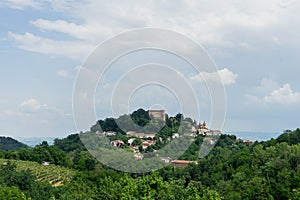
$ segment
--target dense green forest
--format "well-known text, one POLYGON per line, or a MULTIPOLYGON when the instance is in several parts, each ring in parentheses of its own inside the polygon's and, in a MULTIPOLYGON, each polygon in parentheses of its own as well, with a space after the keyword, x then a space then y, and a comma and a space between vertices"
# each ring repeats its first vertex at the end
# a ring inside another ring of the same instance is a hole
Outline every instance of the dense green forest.
POLYGON ((18 150, 22 148, 27 148, 28 146, 14 139, 13 138, 0 136, 0 149, 3 151, 14 150, 18 150))
MULTIPOLYGON (((191 164, 186 167, 174 167, 168 166, 156 171, 138 174, 132 174, 113 170, 100 163, 90 155, 81 142, 79 134, 74 134, 62 139, 56 139, 53 146, 44 142, 32 148, 28 148, 0 152, 0 158, 10 160, 5 163, 0 163, 0 199, 61 199, 65 200, 78 199, 207 199, 211 200, 216 199, 300 199, 300 129, 292 131, 287 129, 277 138, 261 142, 255 142, 249 146, 240 141, 234 135, 222 135, 213 149, 207 156, 198 160, 198 164, 191 164), (69 181, 57 187, 46 182, 40 181, 32 170, 18 170, 13 160, 23 160, 40 163, 44 161, 67 168, 74 172, 69 181)), ((188 150, 182 155, 181 159, 197 160, 198 152, 204 137, 199 134, 188 150)), ((165 129, 171 129, 171 125, 165 129)), ((106 123, 104 119, 102 123, 106 123)))

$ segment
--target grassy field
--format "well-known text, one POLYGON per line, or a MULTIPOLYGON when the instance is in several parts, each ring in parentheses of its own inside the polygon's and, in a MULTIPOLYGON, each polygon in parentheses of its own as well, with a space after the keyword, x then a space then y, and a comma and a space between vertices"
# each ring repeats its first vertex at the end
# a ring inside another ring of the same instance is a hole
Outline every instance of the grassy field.
MULTIPOLYGON (((15 160, 11 160, 12 163, 16 164, 17 168, 18 171, 25 170, 29 169, 32 173, 33 174, 37 176, 38 181, 45 182, 47 182, 54 186, 59 186, 68 183, 75 174, 75 171, 59 166, 53 165, 52 164, 45 166, 41 164, 35 162, 25 161, 15 160)), ((0 164, 6 164, 8 160, 2 159, 0 159, 0 164)))

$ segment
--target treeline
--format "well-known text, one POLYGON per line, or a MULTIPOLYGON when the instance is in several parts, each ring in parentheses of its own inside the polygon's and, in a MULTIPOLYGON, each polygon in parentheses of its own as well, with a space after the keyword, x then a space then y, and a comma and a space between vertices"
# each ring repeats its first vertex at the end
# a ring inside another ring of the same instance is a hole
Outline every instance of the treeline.
POLYGON ((32 199, 49 200, 52 196, 51 192, 53 188, 50 184, 42 183, 37 181, 35 176, 30 173, 32 172, 28 171, 17 171, 15 165, 10 162, 5 163, 0 163, 0 200, 21 200, 32 199))
POLYGON ((39 182, 29 171, 16 172, 16 167, 12 163, 8 163, 5 165, 0 165, 0 200, 10 200, 14 199, 18 200, 33 199, 42 200, 57 199, 61 200, 80 199, 84 200, 89 199, 142 199, 204 199, 214 199, 219 200, 221 198, 217 192, 208 188, 201 187, 200 191, 198 185, 192 182, 190 182, 187 186, 183 180, 164 181, 162 177, 157 173, 153 173, 149 175, 139 176, 134 178, 129 175, 110 170, 98 170, 87 172, 78 172, 77 174, 69 184, 58 187, 54 187, 48 184, 39 182))
POLYGON ((174 117, 167 114, 165 114, 165 122, 157 118, 153 118, 153 116, 149 116, 148 112, 143 109, 139 109, 130 114, 126 114, 122 115, 117 118, 107 118, 103 120, 98 120, 95 125, 92 126, 90 130, 91 132, 104 131, 113 131, 119 134, 126 134, 127 131, 132 131, 148 133, 157 133, 165 137, 170 137, 172 133, 176 132, 181 131, 182 132, 186 130, 192 125, 196 125, 196 121, 195 121, 188 117, 184 117, 183 114, 179 113, 174 117), (182 129, 180 131, 179 127, 182 129))
POLYGON ((216 147, 204 158, 199 160, 198 165, 194 165, 183 169, 178 168, 174 171, 167 168, 162 170, 160 174, 167 181, 172 180, 176 177, 181 180, 184 179, 186 183, 193 182, 212 189, 225 199, 300 199, 300 143, 290 145, 287 143, 290 137, 294 136, 300 138, 299 128, 295 131, 285 132, 284 135, 266 142, 256 143, 249 147, 241 142, 237 142, 233 136, 222 135, 216 147))
POLYGON ((47 142, 45 141, 40 144, 30 148, 25 148, 18 150, 12 150, 5 152, 4 151, 0 157, 7 159, 15 160, 19 160, 30 161, 41 163, 44 162, 48 162, 52 163, 56 165, 67 166, 67 167, 71 165, 65 153, 58 148, 57 146, 53 145, 54 146, 49 146, 47 142))

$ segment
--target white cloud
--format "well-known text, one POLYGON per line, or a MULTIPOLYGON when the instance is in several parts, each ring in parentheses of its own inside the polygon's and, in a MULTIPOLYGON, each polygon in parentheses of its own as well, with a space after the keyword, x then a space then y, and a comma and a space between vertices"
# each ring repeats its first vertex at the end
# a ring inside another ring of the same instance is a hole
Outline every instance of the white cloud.
POLYGON ((39 137, 43 135, 46 136, 63 134, 64 135, 69 132, 75 130, 70 130, 70 127, 73 127, 72 115, 59 108, 42 103, 38 100, 34 98, 30 98, 25 100, 14 106, 14 108, 7 108, 3 110, 0 110, 0 118, 3 122, 1 125, 1 130, 8 130, 15 134, 14 136, 18 135, 24 137, 28 136, 32 136, 39 137), (11 126, 11 124, 15 124, 15 126, 11 126))
POLYGON ((34 0, 2 0, 4 1, 0 2, 0 7, 1 5, 3 6, 7 6, 13 9, 16 9, 23 10, 24 8, 31 7, 35 9, 40 9, 42 7, 42 3, 34 0))
POLYGON ((65 78, 69 77, 69 75, 68 71, 64 70, 58 70, 57 73, 58 76, 61 77, 65 78))
POLYGON ((268 95, 263 98, 264 102, 269 103, 289 104, 300 102, 300 93, 296 92, 294 92, 291 88, 290 84, 284 84, 283 87, 277 89, 273 91, 268 95))
POLYGON ((270 78, 263 78, 261 81, 260 85, 254 89, 254 92, 259 95, 264 95, 270 93, 276 89, 280 87, 280 86, 277 82, 270 78))
POLYGON ((40 111, 44 109, 48 109, 48 106, 46 104, 42 104, 37 100, 32 98, 27 100, 26 100, 20 103, 19 106, 22 111, 29 112, 36 112, 40 111))
MULTIPOLYGON (((31 24, 43 31, 53 31, 62 33, 79 40, 67 41, 59 41, 50 39, 42 38, 43 48, 41 45, 32 47, 32 43, 28 43, 28 38, 32 39, 30 33, 24 34, 21 40, 20 37, 13 37, 22 49, 47 54, 61 55, 66 56, 66 50, 68 57, 78 57, 78 55, 87 53, 85 47, 96 45, 109 37, 119 33, 133 28, 148 27, 161 27, 181 32, 189 36, 210 49, 220 48, 226 46, 226 48, 237 47, 252 47, 257 48, 256 44, 252 43, 253 37, 257 37, 261 40, 270 41, 282 44, 281 38, 289 39, 280 33, 274 36, 274 30, 278 30, 278 26, 284 26, 289 19, 297 19, 288 10, 300 7, 300 4, 294 3, 287 3, 281 0, 263 0, 243 1, 243 3, 238 3, 232 0, 224 2, 212 1, 203 3, 197 0, 192 0, 187 2, 177 1, 165 1, 163 6, 155 1, 142 2, 120 1, 101 1, 93 0, 81 2, 70 0, 48 1, 46 5, 55 11, 64 13, 67 17, 72 19, 72 22, 61 19, 54 20, 44 19, 38 19, 30 21, 31 24), (71 48, 65 48, 61 49, 63 45, 71 48)), ((9 0, 12 1, 28 2, 31 4, 36 1, 9 0)), ((225 54, 223 50, 214 50, 220 54, 225 54)))
POLYGON ((199 82, 204 82, 204 81, 221 84, 228 85, 233 84, 236 82, 236 78, 239 76, 226 68, 224 68, 224 69, 209 73, 210 72, 201 72, 198 74, 190 78, 193 80, 199 82))
POLYGON ((46 104, 42 103, 36 99, 32 98, 29 99, 25 100, 19 104, 18 109, 19 107, 19 109, 15 111, 11 110, 13 114, 13 112, 21 114, 38 115, 42 115, 50 117, 51 116, 58 116, 56 115, 62 116, 66 116, 70 114, 67 114, 62 110, 58 108, 50 106, 49 106, 46 104))
POLYGON ((298 103, 300 102, 300 93, 298 92, 293 91, 290 84, 288 83, 285 84, 281 87, 279 86, 275 88, 278 84, 270 79, 263 79, 260 86, 256 88, 255 89, 255 95, 249 94, 245 94, 246 99, 247 97, 248 103, 265 104, 282 104, 286 105, 298 103))
POLYGON ((90 45, 86 43, 78 41, 61 41, 53 40, 36 36, 30 33, 21 34, 17 34, 10 32, 9 31, 8 36, 11 38, 17 43, 19 48, 29 51, 53 55, 65 56, 70 58, 77 59, 81 59, 85 57, 94 47, 93 45, 90 45))
POLYGON ((42 19, 37 19, 39 20, 31 21, 31 24, 33 24, 33 25, 44 30, 61 32, 69 35, 76 38, 81 39, 88 39, 89 33, 93 31, 92 30, 82 25, 78 25, 74 23, 70 23, 66 21, 62 20, 57 20, 53 21, 42 19))

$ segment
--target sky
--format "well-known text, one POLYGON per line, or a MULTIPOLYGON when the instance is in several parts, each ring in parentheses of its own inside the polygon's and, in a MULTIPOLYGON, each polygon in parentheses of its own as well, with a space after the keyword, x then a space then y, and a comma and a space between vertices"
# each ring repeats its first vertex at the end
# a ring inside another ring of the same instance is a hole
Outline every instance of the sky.
MULTIPOLYGON (((0 135, 7 135, 15 137, 28 137, 49 136, 62 137, 78 131, 74 121, 72 103, 72 97, 77 74, 92 51, 101 43, 121 33, 143 27, 166 29, 181 33, 201 45, 216 65, 216 72, 201 71, 192 75, 183 62, 163 52, 146 50, 120 59, 114 65, 114 70, 108 71, 104 82, 98 88, 96 106, 96 114, 98 118, 111 117, 110 107, 103 107, 106 95, 106 89, 111 92, 122 76, 120 69, 127 69, 128 65, 139 65, 163 59, 169 66, 174 66, 182 73, 199 95, 200 119, 210 122, 211 117, 209 96, 203 86, 196 86, 203 83, 203 76, 207 82, 217 82, 220 75, 226 94, 226 116, 223 131, 281 132, 287 129, 294 129, 300 126, 298 114, 300 110, 300 41, 299 37, 300 27, 300 1, 284 0, 206 1, 192 0, 188 1, 168 0, 133 1, 123 0, 85 0, 81 1, 71 0, 1 0, 0 5, 0 57, 1 61, 0 86, 0 135)), ((131 93, 131 98, 128 102, 128 112, 140 107, 146 108, 164 108, 172 116, 180 111, 178 102, 167 88, 151 85, 131 93)), ((89 121, 86 125, 86 131, 96 121, 89 121)))

